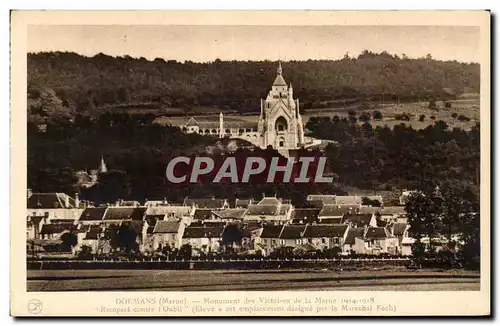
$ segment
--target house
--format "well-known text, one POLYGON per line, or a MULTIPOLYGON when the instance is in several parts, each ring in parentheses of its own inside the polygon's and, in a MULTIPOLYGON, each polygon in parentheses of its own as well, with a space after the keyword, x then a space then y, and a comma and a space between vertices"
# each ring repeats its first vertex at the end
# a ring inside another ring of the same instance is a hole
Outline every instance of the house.
POLYGON ((27 220, 26 225, 26 239, 34 239, 36 238, 35 233, 35 229, 33 221, 27 220))
POLYGON ((397 223, 392 223, 387 225, 386 227, 390 233, 398 239, 398 245, 396 253, 404 255, 411 255, 412 253, 411 245, 413 244, 413 240, 409 236, 408 231, 411 226, 405 223, 401 223, 395 222, 397 223))
POLYGON ((255 240, 257 236, 261 234, 263 228, 261 224, 257 222, 251 222, 253 223, 249 223, 243 224, 242 231, 242 247, 245 249, 255 251, 261 249, 256 247, 256 245, 255 240))
POLYGON ((241 221, 243 220, 246 213, 247 209, 237 208, 230 208, 221 210, 213 211, 212 212, 212 217, 217 220, 236 221, 241 221))
POLYGON ((38 238, 40 234, 40 230, 44 224, 51 224, 53 219, 66 220, 78 220, 84 209, 79 207, 80 203, 77 195, 73 198, 63 193, 32 193, 29 189, 27 195, 27 222, 31 222, 32 231, 34 238, 38 238))
POLYGON ((110 250, 109 246, 104 245, 104 243, 101 239, 103 231, 102 227, 98 225, 86 225, 84 226, 80 226, 80 230, 77 230, 77 235, 79 240, 77 246, 74 248, 76 252, 81 250, 84 245, 90 247, 93 254, 109 252, 110 250))
POLYGON ((212 209, 206 209, 196 208, 193 217, 193 221, 201 221, 208 220, 212 219, 212 209))
POLYGON ((149 208, 150 207, 157 207, 170 206, 170 205, 167 201, 165 197, 163 200, 146 200, 144 206, 149 208))
POLYGON ((306 224, 319 223, 319 214, 321 210, 320 208, 296 208, 292 210, 291 215, 291 219, 290 223, 293 224, 306 224))
POLYGON ((249 204, 244 218, 245 221, 257 221, 268 222, 283 223, 287 222, 290 218, 293 206, 290 204, 285 204, 279 199, 275 197, 264 197, 259 203, 255 204, 249 204))
POLYGON ((197 227, 189 226, 185 228, 182 238, 182 244, 190 244, 193 250, 192 253, 194 255, 198 255, 201 253, 217 252, 221 245, 222 240, 222 236, 224 228, 219 226, 211 227, 197 227))
POLYGON ((362 249, 360 247, 359 250, 356 246, 356 239, 363 239, 365 231, 365 227, 349 227, 348 229, 346 238, 344 242, 343 249, 343 253, 346 254, 357 253, 356 248, 358 251, 362 249))
POLYGON ((135 221, 142 222, 145 216, 146 207, 108 207, 101 222, 108 224, 115 224, 124 221, 135 221))
POLYGON ((97 225, 102 223, 105 214, 107 209, 106 207, 87 207, 82 213, 79 218, 78 221, 79 224, 90 225, 97 225))
POLYGON ((302 244, 302 239, 307 226, 308 225, 293 225, 289 224, 284 226, 280 234, 279 238, 280 242, 280 246, 285 247, 295 247, 302 244))
POLYGON ((381 211, 382 209, 382 207, 371 206, 367 206, 363 205, 359 208, 358 213, 361 214, 370 214, 375 215, 381 211))
POLYGON ((377 226, 377 222, 375 216, 372 214, 344 214, 342 223, 347 224, 348 224, 352 227, 357 227, 372 226, 374 227, 377 226))
POLYGON ((42 239, 49 240, 60 239, 62 235, 62 234, 71 232, 75 230, 76 230, 76 225, 72 222, 68 223, 65 223, 45 224, 41 227, 39 238, 42 239))
POLYGON ((64 193, 33 193, 28 189, 27 208, 30 209, 43 209, 78 208, 78 204, 75 199, 71 197, 64 193))
POLYGON ((142 233, 141 249, 140 247, 141 252, 152 252, 155 250, 154 245, 153 232, 157 221, 165 221, 165 214, 146 214, 142 228, 141 235, 142 233))
POLYGON ((397 254, 398 239, 391 234, 389 232, 386 227, 366 227, 363 238, 355 238, 354 251, 359 254, 371 254, 376 255, 386 253, 393 254, 397 254))
POLYGON ((382 220, 388 223, 394 222, 403 223, 407 224, 406 211, 404 206, 385 206, 387 207, 382 207, 378 212, 379 215, 382 220))
POLYGON ((185 227, 185 225, 179 221, 171 221, 157 220, 155 224, 152 232, 153 236, 152 251, 160 251, 167 246, 171 248, 180 248, 182 244, 182 240, 185 227))
POLYGON ((155 205, 157 206, 152 205, 146 206, 146 215, 158 215, 162 214, 166 216, 164 217, 169 220, 176 220, 185 218, 193 215, 196 209, 191 206, 173 205, 168 204, 166 205, 155 205))
POLYGON ((253 199, 251 198, 249 199, 237 199, 235 200, 235 204, 234 208, 248 208, 249 205, 253 203, 253 199))
POLYGON ((115 206, 118 207, 137 207, 141 206, 139 202, 135 200, 120 200, 116 202, 115 206))
POLYGON ((229 208, 229 204, 226 199, 219 199, 215 198, 205 199, 200 199, 190 198, 186 197, 183 202, 183 206, 192 206, 198 209, 213 209, 211 210, 229 208))
POLYGON ((356 214, 361 206, 359 205, 324 205, 318 215, 319 223, 324 223, 339 224, 343 223, 343 216, 347 214, 356 214))
POLYGON ((280 235, 284 225, 278 225, 266 224, 256 232, 254 242, 255 240, 255 244, 256 250, 262 250, 264 257, 270 253, 280 246, 280 235))
POLYGON ((315 224, 317 225, 308 225, 303 235, 304 241, 310 244, 316 248, 322 250, 329 249, 335 247, 342 248, 346 239, 348 232, 349 226, 340 224, 338 225, 327 224, 329 225, 315 224))

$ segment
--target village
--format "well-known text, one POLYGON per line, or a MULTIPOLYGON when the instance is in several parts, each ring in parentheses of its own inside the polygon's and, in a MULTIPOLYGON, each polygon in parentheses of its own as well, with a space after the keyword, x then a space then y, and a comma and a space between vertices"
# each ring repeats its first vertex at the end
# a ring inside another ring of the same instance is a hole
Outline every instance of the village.
POLYGON ((164 200, 141 203, 134 201, 122 201, 97 207, 79 200, 77 193, 73 198, 63 193, 32 193, 28 190, 27 207, 27 253, 30 258, 53 257, 65 258, 84 257, 94 260, 115 253, 134 253, 143 257, 168 259, 173 252, 183 252, 184 257, 204 257, 227 253, 246 256, 273 257, 317 256, 330 257, 355 255, 411 256, 413 240, 409 235, 409 225, 405 216, 405 198, 412 192, 406 191, 401 194, 398 205, 385 206, 382 196, 363 197, 359 196, 310 195, 306 198, 312 208, 296 208, 286 199, 265 196, 259 200, 249 199, 237 199, 231 203, 227 199, 212 198, 204 199, 186 198, 183 203, 172 204, 164 200))

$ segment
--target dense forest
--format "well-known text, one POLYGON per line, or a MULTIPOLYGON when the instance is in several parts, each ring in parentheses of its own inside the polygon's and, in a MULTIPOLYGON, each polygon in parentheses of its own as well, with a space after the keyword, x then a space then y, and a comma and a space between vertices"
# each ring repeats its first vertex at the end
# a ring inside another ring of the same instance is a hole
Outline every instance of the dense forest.
MULTIPOLYGON (((259 99, 265 96, 276 74, 277 62, 265 61, 217 61, 206 63, 167 61, 160 58, 150 61, 144 58, 114 57, 100 53, 92 57, 66 52, 28 53, 28 112, 31 119, 41 119, 50 116, 85 114, 96 116, 105 111, 122 112, 132 109, 160 110, 167 108, 180 108, 187 113, 194 107, 214 107, 242 112, 254 112, 259 110, 259 99)), ((383 52, 379 54, 365 51, 355 58, 347 56, 340 60, 313 60, 283 62, 283 68, 285 80, 293 83, 294 93, 301 101, 303 109, 340 106, 357 101, 369 100, 374 101, 412 101, 433 98, 449 98, 464 92, 479 92, 480 74, 479 64, 470 64, 453 61, 436 61, 429 55, 424 58, 412 59, 383 52)))
POLYGON ((332 170, 339 175, 339 182, 352 185, 366 189, 373 189, 403 187, 420 189, 431 180, 449 180, 456 179, 476 186, 479 181, 480 151, 480 128, 478 124, 468 131, 457 128, 449 130, 445 122, 441 121, 420 130, 416 130, 404 124, 396 125, 392 129, 386 126, 373 128, 368 121, 361 125, 352 122, 347 119, 335 116, 331 119, 327 117, 310 119, 306 126, 312 132, 312 136, 322 139, 328 139, 338 141, 338 145, 330 146, 325 150, 332 170))

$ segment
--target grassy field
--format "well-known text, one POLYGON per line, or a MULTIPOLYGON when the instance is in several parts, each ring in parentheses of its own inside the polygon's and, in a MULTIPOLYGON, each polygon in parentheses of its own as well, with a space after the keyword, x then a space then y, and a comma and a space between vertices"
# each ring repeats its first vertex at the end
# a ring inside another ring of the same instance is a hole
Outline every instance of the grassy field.
POLYGON ((192 270, 37 270, 28 270, 27 291, 161 291, 205 291, 252 290, 256 291, 295 290, 335 290, 350 291, 354 290, 365 291, 462 291, 466 290, 475 291, 480 289, 479 274, 475 272, 459 271, 421 271, 399 270, 359 271, 338 271, 326 270, 214 270, 210 271, 192 270))

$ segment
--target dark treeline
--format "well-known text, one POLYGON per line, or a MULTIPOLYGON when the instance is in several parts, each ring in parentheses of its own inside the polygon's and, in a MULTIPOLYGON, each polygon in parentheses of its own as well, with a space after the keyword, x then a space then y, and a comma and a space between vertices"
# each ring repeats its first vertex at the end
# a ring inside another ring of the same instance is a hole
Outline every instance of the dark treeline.
MULTIPOLYGON (((184 108, 187 114, 193 107, 202 106, 215 107, 243 112, 255 112, 259 110, 259 99, 265 96, 276 74, 276 62, 266 61, 217 61, 206 63, 168 61, 158 58, 150 62, 144 58, 114 57, 101 54, 89 57, 67 52, 50 52, 46 53, 28 54, 28 100, 30 113, 36 114, 43 110, 73 114, 77 112, 97 115, 106 110, 184 108)), ((356 58, 349 57, 339 60, 314 60, 283 62, 285 81, 293 83, 294 93, 301 101, 303 109, 340 106, 359 101, 387 102, 392 100, 405 101, 426 100, 430 98, 448 98, 464 92, 479 92, 480 71, 479 64, 470 64, 453 61, 435 61, 429 54, 426 58, 410 59, 405 56, 401 57, 384 52, 379 54, 365 51, 356 58)))
POLYGON ((397 125, 392 129, 386 126, 373 128, 368 121, 361 125, 351 122, 347 119, 334 116, 333 119, 327 118, 311 118, 308 122, 306 127, 318 138, 338 141, 339 145, 331 145, 326 149, 331 168, 339 177, 339 182, 369 189, 401 187, 420 189, 431 180, 446 180, 457 179, 474 185, 478 184, 480 160, 480 130, 478 124, 468 131, 457 128, 449 130, 445 122, 439 121, 425 129, 417 130, 403 124, 397 125))

